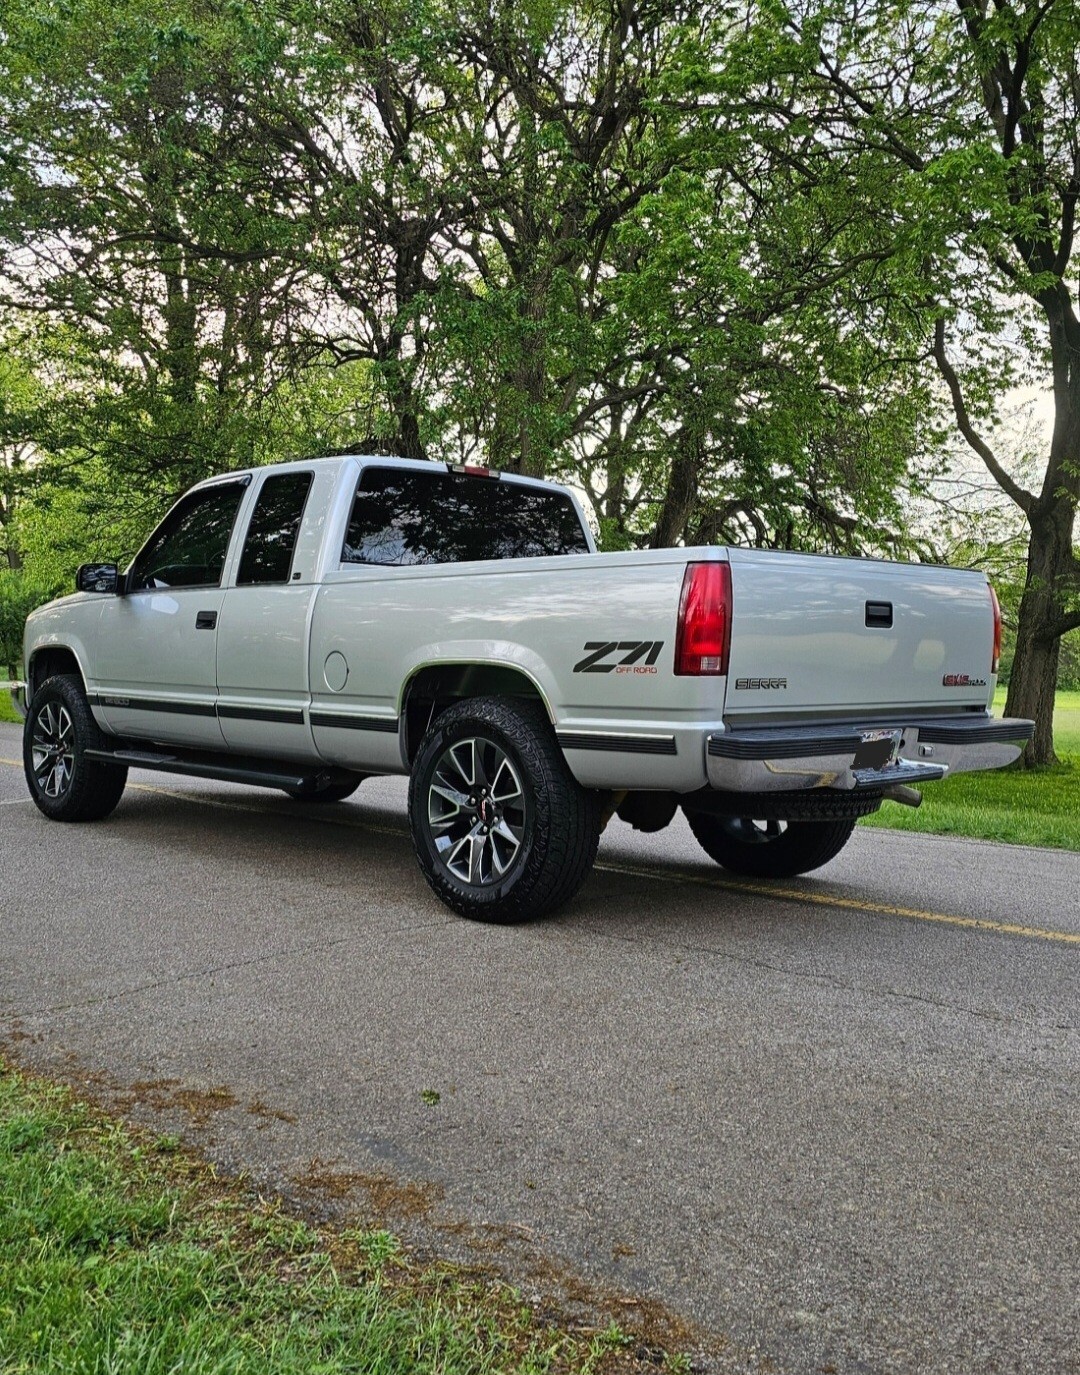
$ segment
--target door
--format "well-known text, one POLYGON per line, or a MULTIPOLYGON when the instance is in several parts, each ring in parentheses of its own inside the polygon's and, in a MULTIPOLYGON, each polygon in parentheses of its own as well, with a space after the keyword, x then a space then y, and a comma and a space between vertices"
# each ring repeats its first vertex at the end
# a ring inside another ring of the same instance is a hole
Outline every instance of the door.
MULTIPOLYGON (((265 475, 258 490, 247 527, 234 584, 225 591, 218 642, 218 712, 223 736, 232 751, 277 759, 312 760, 317 757, 305 713, 308 702, 307 665, 307 632, 319 538, 319 522, 303 523, 314 478, 312 470, 289 470, 265 475)), ((334 476, 328 472, 322 476, 328 485, 334 476)), ((320 511, 325 502, 315 501, 312 505, 320 511)))
POLYGON ((128 572, 126 595, 105 600, 99 625, 94 702, 115 734, 220 751, 225 744, 216 715, 217 687, 216 671, 217 625, 224 598, 222 583, 231 534, 250 475, 217 481, 190 492, 177 503, 140 551, 128 572))

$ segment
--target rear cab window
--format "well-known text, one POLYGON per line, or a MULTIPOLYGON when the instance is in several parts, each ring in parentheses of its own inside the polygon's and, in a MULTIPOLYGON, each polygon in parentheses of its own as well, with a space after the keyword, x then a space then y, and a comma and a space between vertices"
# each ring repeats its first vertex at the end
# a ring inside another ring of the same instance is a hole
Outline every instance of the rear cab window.
POLYGON ((574 502, 564 493, 547 488, 448 471, 433 465, 431 472, 372 467, 363 471, 355 498, 342 555, 342 563, 400 566, 590 553, 590 547, 574 502))

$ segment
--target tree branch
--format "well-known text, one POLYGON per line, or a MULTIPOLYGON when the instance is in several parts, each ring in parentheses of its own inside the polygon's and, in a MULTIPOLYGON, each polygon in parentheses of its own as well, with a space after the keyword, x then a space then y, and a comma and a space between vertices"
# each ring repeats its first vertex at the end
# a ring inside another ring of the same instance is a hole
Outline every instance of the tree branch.
POLYGON ((1056 638, 1071 632, 1080 628, 1080 610, 1062 617, 1054 623, 1051 633, 1056 638))
POLYGON ((1026 515, 1030 513, 1035 503, 1035 497, 1016 482, 1003 467, 991 449, 973 428, 958 377, 947 357, 945 349, 945 321, 940 316, 935 323, 933 354, 939 370, 949 389, 958 426, 969 445, 979 456, 997 483, 1026 515))

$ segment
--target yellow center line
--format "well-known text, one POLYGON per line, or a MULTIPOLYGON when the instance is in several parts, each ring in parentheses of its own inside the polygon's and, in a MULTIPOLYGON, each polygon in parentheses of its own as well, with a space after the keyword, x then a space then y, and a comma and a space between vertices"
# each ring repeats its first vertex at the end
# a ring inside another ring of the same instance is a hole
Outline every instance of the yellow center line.
POLYGON ((760 884, 715 878, 673 870, 662 871, 604 861, 596 864, 595 868, 634 877, 655 877, 738 893, 882 915, 949 925, 962 928, 1037 939, 1066 944, 1080 944, 1080 933, 949 914, 784 887, 772 883, 760 884))
MULTIPOLYGON (((1080 933, 963 916, 783 887, 770 883, 756 883, 718 878, 676 870, 664 870, 603 860, 594 865, 595 870, 612 874, 685 883, 712 889, 818 906, 952 926, 958 928, 1080 946, 1080 933)), ((131 789, 177 799, 198 805, 279 817, 284 815, 280 809, 208 798, 199 794, 147 784, 128 784, 131 789)), ((344 816, 313 815, 304 812, 304 819, 379 834, 406 837, 408 832, 400 828, 386 827, 367 821, 356 821, 344 816)), ((23 768, 20 761, 0 757, 0 764, 23 768)))

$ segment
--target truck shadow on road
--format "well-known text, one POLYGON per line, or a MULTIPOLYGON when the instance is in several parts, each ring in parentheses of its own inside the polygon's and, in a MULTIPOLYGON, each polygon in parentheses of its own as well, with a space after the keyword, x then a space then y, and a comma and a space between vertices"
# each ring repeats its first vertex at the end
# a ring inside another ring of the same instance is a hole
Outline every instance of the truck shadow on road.
MULTIPOLYGON (((294 890, 346 890, 363 905, 407 902, 412 910, 458 923, 430 892, 417 869, 402 798, 363 799, 331 806, 300 803, 276 794, 219 786, 179 787, 169 782, 135 782, 105 831, 128 845, 151 844, 158 855, 169 854, 171 869, 202 871, 209 863, 226 883, 228 874, 258 873, 280 899, 294 890)), ((786 880, 775 893, 761 880, 742 882, 705 859, 697 860, 674 830, 669 854, 651 836, 643 851, 632 855, 626 847, 636 836, 619 822, 616 834, 603 837, 597 864, 584 888, 567 908, 532 927, 568 939, 583 926, 666 943, 712 935, 746 935, 759 942, 766 930, 786 928, 795 939, 805 939, 807 925, 812 925, 820 941, 829 916, 853 918, 852 897, 839 896, 844 910, 822 909, 821 898, 836 888, 813 878, 786 880)))

